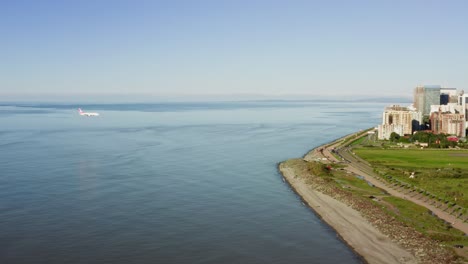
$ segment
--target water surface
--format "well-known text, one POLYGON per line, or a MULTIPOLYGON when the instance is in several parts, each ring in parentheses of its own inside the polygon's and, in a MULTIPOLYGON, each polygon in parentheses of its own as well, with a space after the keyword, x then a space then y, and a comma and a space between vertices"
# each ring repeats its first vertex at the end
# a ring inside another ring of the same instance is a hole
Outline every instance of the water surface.
POLYGON ((79 116, 74 104, 0 104, 0 263, 360 263, 359 258, 339 239, 334 231, 315 216, 282 179, 276 168, 276 162, 304 155, 309 149, 349 133, 377 125, 383 104, 330 102, 286 102, 237 102, 79 105, 86 110, 100 112, 101 116, 93 118, 79 116))

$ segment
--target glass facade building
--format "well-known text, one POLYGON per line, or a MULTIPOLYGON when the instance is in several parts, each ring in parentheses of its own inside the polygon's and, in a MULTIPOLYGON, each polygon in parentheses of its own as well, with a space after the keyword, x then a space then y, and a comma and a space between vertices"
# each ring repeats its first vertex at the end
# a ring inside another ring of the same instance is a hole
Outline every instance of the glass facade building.
POLYGON ((425 88, 424 102, 423 115, 429 115, 430 113, 431 105, 440 105, 441 103, 440 101, 441 97, 440 88, 425 88))
POLYGON ((421 112, 423 116, 428 116, 430 113, 431 105, 440 105, 441 103, 441 87, 439 86, 419 86, 415 88, 414 93, 414 106, 417 110, 421 112))

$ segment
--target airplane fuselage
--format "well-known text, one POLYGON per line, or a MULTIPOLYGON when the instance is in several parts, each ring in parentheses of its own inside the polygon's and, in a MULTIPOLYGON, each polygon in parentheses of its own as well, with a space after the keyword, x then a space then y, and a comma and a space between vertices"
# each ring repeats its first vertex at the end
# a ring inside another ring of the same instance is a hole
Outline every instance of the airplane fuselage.
POLYGON ((78 108, 79 114, 82 116, 86 116, 90 117, 95 116, 99 116, 99 113, 88 112, 84 112, 80 109, 82 108, 78 108))
POLYGON ((99 113, 94 113, 82 112, 84 113, 80 113, 80 115, 85 116, 99 116, 99 113))

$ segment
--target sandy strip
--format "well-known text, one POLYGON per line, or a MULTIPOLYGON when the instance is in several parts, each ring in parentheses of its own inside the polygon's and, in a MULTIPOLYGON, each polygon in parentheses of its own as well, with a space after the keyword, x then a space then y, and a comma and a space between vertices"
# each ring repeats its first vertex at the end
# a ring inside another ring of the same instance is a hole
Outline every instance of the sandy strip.
POLYGON ((370 224, 366 219, 361 216, 359 212, 355 210, 343 203, 317 191, 307 184, 300 177, 296 177, 292 169, 288 168, 281 164, 279 168, 285 178, 292 187, 313 210, 340 235, 345 242, 350 246, 369 263, 417 263, 416 259, 408 252, 393 242, 370 224))

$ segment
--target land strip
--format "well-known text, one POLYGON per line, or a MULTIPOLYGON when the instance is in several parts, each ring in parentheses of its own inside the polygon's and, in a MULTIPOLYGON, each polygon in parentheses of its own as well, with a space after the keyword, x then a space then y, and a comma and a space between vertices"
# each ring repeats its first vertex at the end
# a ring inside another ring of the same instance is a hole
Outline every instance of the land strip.
MULTIPOLYGON (((451 257, 451 250, 424 236, 412 228, 405 225, 386 214, 382 213, 380 209, 359 198, 343 194, 340 189, 333 187, 322 188, 327 185, 320 181, 320 177, 307 178, 310 172, 298 170, 301 165, 299 160, 295 163, 287 161, 280 164, 279 168, 285 178, 297 193, 328 223, 340 234, 345 241, 370 263, 456 263, 464 260, 451 257), (376 243, 376 239, 381 242, 376 243)), ((365 180, 370 184, 383 190, 389 195, 407 200, 425 207, 466 234, 466 224, 450 213, 450 209, 436 204, 425 196, 407 189, 399 189, 388 184, 373 172, 373 168, 365 161, 355 156, 349 148, 344 147, 362 135, 366 135, 365 131, 346 136, 328 144, 319 147, 311 151, 303 157, 302 162, 326 164, 339 163, 345 160, 347 165, 340 170, 351 175, 357 175, 365 180)), ((458 255, 467 257, 466 247, 462 249, 456 249, 458 255)), ((392 205, 377 197, 381 205, 385 204, 392 209, 392 205)))

